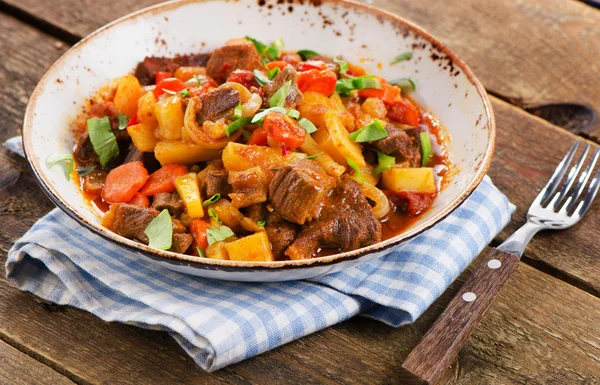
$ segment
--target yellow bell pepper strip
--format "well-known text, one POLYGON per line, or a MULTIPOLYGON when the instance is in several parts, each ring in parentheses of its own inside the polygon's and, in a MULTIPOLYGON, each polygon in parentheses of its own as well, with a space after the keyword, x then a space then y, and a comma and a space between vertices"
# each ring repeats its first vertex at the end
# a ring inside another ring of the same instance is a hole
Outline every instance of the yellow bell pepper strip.
POLYGON ((202 200, 197 182, 196 173, 190 172, 175 179, 175 185, 178 192, 185 205, 188 215, 193 218, 200 218, 204 216, 204 211, 202 205, 202 200))

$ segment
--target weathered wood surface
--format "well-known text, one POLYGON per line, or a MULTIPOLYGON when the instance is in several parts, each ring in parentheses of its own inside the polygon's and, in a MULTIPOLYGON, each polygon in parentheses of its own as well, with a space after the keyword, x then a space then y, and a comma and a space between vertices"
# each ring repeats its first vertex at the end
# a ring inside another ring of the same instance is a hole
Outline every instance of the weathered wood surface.
MULTIPOLYGON (((364 0, 366 2, 390 11, 417 23, 441 39, 470 65, 489 91, 523 108, 558 102, 569 102, 583 104, 591 107, 600 115, 600 63, 597 56, 600 51, 600 11, 577 1, 553 0, 522 0, 492 1, 466 0, 456 1, 364 0)), ((116 2, 97 2, 90 0, 68 0, 57 2, 46 2, 35 0, 4 0, 11 6, 55 26, 73 39, 84 36, 106 23, 135 10, 161 2, 159 0, 127 0, 116 2)), ((596 120, 584 133, 600 138, 600 118, 596 120)))
POLYGON ((0 340, 0 385, 40 385, 44 384, 49 385, 61 385, 74 384, 69 379, 16 349, 0 340))
MULTIPOLYGON (((275 350, 212 374, 205 373, 194 364, 167 334, 147 331, 123 325, 105 323, 84 312, 45 304, 29 294, 19 292, 2 278, 0 282, 0 338, 44 364, 56 369, 78 383, 206 383, 210 384, 327 383, 393 383, 402 361, 440 313, 458 287, 456 283, 414 326, 392 329, 374 321, 358 318, 297 341, 275 350)), ((596 384, 600 378, 599 299, 522 263, 519 270, 507 286, 461 354, 452 384, 596 384)), ((495 181, 518 207, 511 228, 518 226, 523 219, 526 208, 572 141, 572 136, 504 102, 494 99, 499 129, 496 157, 490 172, 495 181)), ((10 85, 2 84, 0 115, 5 123, 0 128, 0 141, 18 133, 27 97, 45 68, 65 49, 58 41, 9 17, 0 14, 0 79, 13 79, 10 85)), ((598 288, 598 262, 592 257, 600 255, 600 243, 592 241, 600 231, 599 207, 597 203, 583 224, 567 232, 536 238, 525 254, 528 258, 542 261, 562 278, 568 276, 592 292, 598 288)), ((8 249, 36 220, 53 207, 34 182, 25 161, 0 149, 0 263, 4 263, 8 249)), ((107 14, 95 8, 93 14, 100 18, 107 14)), ((89 8, 78 8, 83 20, 89 8)), ((44 17, 51 11, 47 8, 39 17, 44 17)))

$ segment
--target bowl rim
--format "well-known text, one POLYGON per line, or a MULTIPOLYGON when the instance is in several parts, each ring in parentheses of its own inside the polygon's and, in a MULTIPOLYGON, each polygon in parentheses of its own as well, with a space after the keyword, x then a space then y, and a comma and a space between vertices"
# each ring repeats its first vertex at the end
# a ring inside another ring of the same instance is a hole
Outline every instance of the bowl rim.
POLYGON ((238 271, 274 271, 330 265, 357 259, 366 255, 383 251, 415 237, 441 221, 462 204, 480 184, 489 168, 495 148, 496 130, 495 118, 491 102, 484 87, 471 70, 454 52, 423 28, 406 19, 388 11, 352 0, 322 0, 322 2, 342 4, 356 11, 365 11, 409 28, 414 33, 428 41, 431 45, 451 59, 455 65, 463 71, 470 83, 474 85, 484 105, 489 128, 486 149, 482 161, 473 178, 461 194, 444 207, 439 212, 417 227, 378 243, 355 250, 311 259, 264 262, 221 260, 191 256, 152 248, 148 246, 120 236, 107 229, 88 220, 69 204, 61 199, 55 192, 37 159, 33 156, 31 132, 37 101, 50 79, 50 74, 57 70, 70 54, 77 51, 90 40, 106 32, 115 26, 132 19, 181 7, 193 3, 202 3, 214 0, 173 0, 138 10, 115 20, 94 31, 79 41, 59 57, 46 71, 37 84, 28 101, 21 132, 24 152, 34 177, 46 195, 64 212, 86 228, 106 239, 153 260, 173 265, 184 265, 207 270, 238 271))

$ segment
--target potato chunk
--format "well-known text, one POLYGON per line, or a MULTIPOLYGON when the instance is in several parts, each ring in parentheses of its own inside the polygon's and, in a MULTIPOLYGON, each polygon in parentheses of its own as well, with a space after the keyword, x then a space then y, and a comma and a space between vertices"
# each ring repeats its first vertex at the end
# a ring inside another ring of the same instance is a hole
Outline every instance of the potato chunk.
POLYGON ((383 188, 396 192, 406 192, 425 193, 432 194, 437 192, 434 179, 433 168, 408 168, 394 167, 388 170, 387 170, 382 173, 382 184, 383 188))
POLYGON ((271 249, 269 240, 266 232, 263 231, 244 237, 232 242, 225 244, 225 247, 229 255, 229 259, 241 261, 274 261, 274 258, 271 249))

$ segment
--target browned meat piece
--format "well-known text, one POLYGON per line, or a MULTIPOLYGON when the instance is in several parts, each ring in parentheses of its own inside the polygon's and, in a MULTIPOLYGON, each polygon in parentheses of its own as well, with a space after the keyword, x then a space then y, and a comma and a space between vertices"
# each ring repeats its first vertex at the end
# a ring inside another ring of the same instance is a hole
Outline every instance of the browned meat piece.
POLYGON ((319 248, 337 248, 343 251, 347 251, 370 245, 380 241, 382 236, 381 224, 373 214, 371 208, 358 183, 348 177, 343 178, 326 202, 318 220, 312 222, 305 226, 294 242, 287 250, 285 254, 293 260, 311 258, 319 248))
POLYGON ((144 158, 143 153, 138 150, 136 146, 135 146, 132 142, 129 147, 126 155, 123 161, 123 164, 138 161, 143 162, 144 158))
POLYGON ((245 210, 245 216, 257 223, 262 220, 266 219, 268 213, 266 208, 264 204, 255 204, 248 206, 245 210))
POLYGON ((193 241, 193 236, 188 233, 174 233, 172 241, 172 246, 170 250, 176 253, 184 253, 191 245, 193 241))
POLYGON ((254 204, 266 202, 267 200, 268 188, 269 181, 268 177, 261 167, 255 167, 242 171, 229 171, 228 182, 233 187, 233 192, 229 194, 233 205, 237 208, 246 207, 254 204))
POLYGON ((209 198, 216 194, 220 194, 222 198, 225 197, 232 191, 231 187, 228 183, 228 173, 226 169, 217 169, 215 170, 210 170, 205 173, 204 176, 200 182, 201 191, 203 197, 209 198))
POLYGON ((419 167, 421 161, 420 146, 420 142, 418 133, 418 129, 403 130, 393 125, 389 124, 385 127, 388 133, 387 137, 370 143, 378 150, 388 155, 399 157, 401 161, 409 161, 412 167, 419 167))
POLYGON ((320 61, 324 62, 330 70, 334 71, 338 77, 339 79, 340 75, 340 68, 339 64, 335 62, 332 58, 325 56, 318 55, 310 58, 309 60, 320 61))
POLYGON ((159 214, 159 211, 149 208, 145 208, 140 206, 127 204, 114 204, 110 207, 112 211, 114 206, 115 219, 111 229, 116 233, 127 238, 137 240, 143 243, 148 243, 148 238, 144 232, 149 223, 159 214))
POLYGON ((194 54, 177 56, 172 58, 158 57, 146 57, 143 61, 139 63, 135 71, 135 75, 142 85, 147 85, 154 84, 155 80, 155 76, 157 72, 173 72, 181 66, 198 66, 205 67, 210 58, 210 54, 202 53, 198 54, 194 54))
POLYGON ((263 67, 263 63, 261 57, 252 43, 247 41, 233 43, 235 44, 226 45, 216 50, 212 53, 211 57, 206 66, 208 75, 220 83, 224 82, 234 70, 245 70, 252 71, 263 67))
POLYGON ((319 213, 322 202, 329 192, 335 185, 335 179, 327 174, 323 168, 316 162, 309 160, 303 160, 282 166, 281 166, 274 176, 269 187, 269 194, 273 207, 284 219, 301 225, 317 217, 319 213))
POLYGON ((294 67, 288 64, 276 75, 274 79, 263 87, 266 99, 270 99, 285 83, 291 80, 291 86, 286 98, 286 105, 283 107, 290 108, 297 108, 302 101, 302 94, 297 87, 296 74, 294 67))
POLYGON ((172 216, 177 217, 184 211, 184 204, 178 193, 174 192, 175 193, 159 193, 153 196, 153 201, 151 207, 152 208, 158 211, 162 211, 163 209, 167 209, 172 216))
POLYGON ((298 233, 297 225, 287 221, 275 212, 268 214, 267 224, 265 227, 268 237, 270 241, 274 257, 278 260, 284 260, 285 252, 294 241, 298 233))
POLYGON ((233 114, 235 107, 240 104, 241 101, 239 92, 229 85, 225 85, 200 96, 201 105, 196 116, 197 121, 200 126, 206 121, 215 121, 221 118, 227 117, 233 114))
POLYGON ((188 231, 186 227, 181 221, 175 218, 172 218, 172 225, 173 233, 185 233, 188 231))
POLYGON ((88 164, 99 163, 98 157, 89 139, 87 130, 80 135, 74 148, 74 156, 78 163, 83 165, 88 164))
POLYGON ((134 144, 130 143, 126 154, 124 159, 122 163, 128 163, 137 161, 141 161, 144 165, 150 174, 162 167, 156 158, 153 152, 140 152, 134 144))

